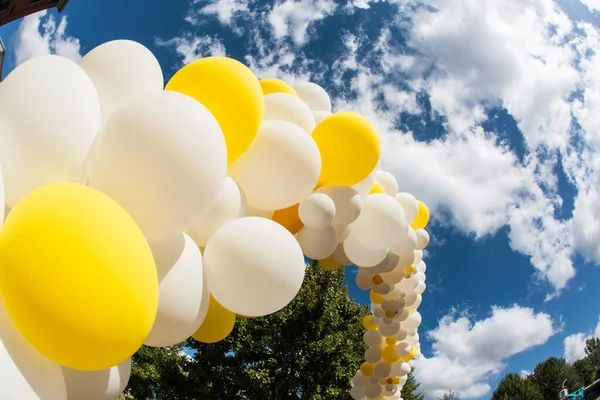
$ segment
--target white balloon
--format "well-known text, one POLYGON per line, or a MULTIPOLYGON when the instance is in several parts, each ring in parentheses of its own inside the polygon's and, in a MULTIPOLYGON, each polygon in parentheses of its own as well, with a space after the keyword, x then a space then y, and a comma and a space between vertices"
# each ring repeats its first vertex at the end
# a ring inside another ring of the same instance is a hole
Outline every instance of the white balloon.
MULTIPOLYGON (((400 342, 396 347, 396 353, 399 357, 403 358, 408 356, 409 355, 411 351, 411 347, 408 343, 404 342, 400 342)), ((407 339, 405 337, 403 340, 407 339)))
POLYGON ((210 238, 220 227, 233 220, 246 215, 246 209, 245 198, 239 187, 231 177, 226 177, 220 190, 219 195, 215 203, 208 213, 202 220, 197 223, 187 231, 188 234, 198 246, 205 247, 210 238))
POLYGON ((375 399, 379 397, 381 395, 382 391, 382 386, 381 386, 378 381, 377 383, 369 383, 369 384, 365 386, 365 392, 366 396, 370 399, 375 399))
POLYGON ((397 266, 399 259, 398 255, 392 253, 388 253, 383 261, 373 267, 369 268, 369 272, 376 274, 382 274, 387 272, 391 272, 397 266))
POLYGON ((417 308, 421 305, 422 301, 422 295, 417 293, 416 300, 412 306, 412 308, 417 308))
POLYGON ((417 245, 416 249, 418 250, 422 250, 428 246, 430 239, 430 237, 427 231, 423 229, 419 229, 417 230, 416 231, 417 241, 417 245))
POLYGON ((332 114, 330 113, 332 112, 324 111, 313 111, 313 115, 315 122, 316 126, 317 125, 323 120, 332 114))
POLYGON ((204 253, 204 265, 213 297, 225 308, 237 314, 248 316, 260 316, 273 313, 284 307, 293 299, 300 289, 304 278, 305 264, 303 253, 294 236, 285 228, 276 222, 258 217, 245 217, 233 221, 220 228, 209 240, 204 253))
POLYGON ((217 200, 226 175, 227 161, 225 141, 218 123, 210 112, 200 103, 188 96, 173 91, 159 91, 146 94, 116 111, 104 126, 92 150, 92 164, 89 177, 89 185, 102 191, 118 202, 135 219, 149 241, 160 241, 176 235, 196 224, 207 214, 217 200))
POLYGON ((365 331, 363 335, 363 339, 364 343, 371 347, 380 347, 382 340, 382 336, 380 332, 376 329, 370 329, 365 331))
POLYGON ((79 371, 63 367, 64 377, 67 388, 67 396, 68 400, 112 400, 119 396, 126 387, 130 377, 131 371, 131 357, 127 360, 112 368, 99 371, 79 371))
POLYGON ((424 281, 420 281, 415 289, 415 291, 417 294, 421 294, 425 291, 426 287, 426 283, 424 281))
POLYGON ((196 243, 186 234, 180 234, 175 237, 158 243, 150 243, 156 265, 159 282, 159 302, 156 318, 152 329, 144 344, 155 347, 163 347, 175 345, 184 341, 197 331, 205 318, 208 308, 208 303, 202 301, 205 297, 203 291, 203 276, 202 255, 196 243))
POLYGON ((391 370, 391 364, 390 364, 386 362, 380 362, 375 365, 375 369, 374 374, 381 379, 384 379, 390 376, 391 370))
POLYGON ((79 64, 92 80, 98 93, 102 114, 102 118, 105 122, 112 113, 133 100, 150 92, 162 90, 164 84, 162 71, 158 61, 151 51, 141 44, 130 40, 113 40, 100 45, 90 51, 80 60, 79 64))
POLYGON ((384 294, 388 294, 391 290, 391 285, 385 282, 383 282, 374 286, 373 290, 376 294, 377 293, 384 295, 384 294))
POLYGON ((368 380, 368 377, 363 374, 362 371, 358 370, 353 378, 353 382, 355 386, 363 386, 363 387, 367 384, 368 380))
POLYGON ((326 226, 322 228, 311 228, 305 225, 297 234, 296 238, 305 256, 312 259, 322 260, 332 255, 336 249, 338 244, 337 239, 337 230, 332 226, 326 226))
POLYGON ((299 126, 305 131, 310 134, 313 130, 315 126, 315 119, 312 112, 306 104, 306 103, 296 96, 288 93, 280 93, 278 92, 269 94, 264 97, 265 106, 264 111, 263 121, 280 120, 289 122, 299 126))
POLYGON ((328 195, 321 193, 312 193, 305 198, 299 203, 298 214, 301 221, 306 227, 315 228, 322 228, 332 224, 336 214, 336 207, 334 202, 328 195))
POLYGON ((334 202, 336 209, 336 213, 332 223, 336 225, 347 225, 355 221, 360 216, 363 201, 360 195, 352 187, 344 186, 333 186, 329 187, 321 188, 316 192, 329 196, 334 202))
POLYGON ((409 293, 404 297, 405 301, 405 307, 409 308, 414 308, 414 305, 417 299, 417 295, 418 296, 414 291, 409 293))
POLYGON ((353 233, 344 241, 344 250, 349 260, 359 266, 367 268, 375 266, 384 260, 388 253, 387 249, 371 249, 361 244, 353 233))
POLYGON ((394 337, 397 341, 401 341, 406 339, 407 335, 407 331, 405 329, 401 328, 394 336, 394 337))
POLYGON ((421 250, 415 250, 414 253, 414 259, 412 264, 416 265, 423 260, 423 251, 421 250))
POLYGON ((418 211, 418 200, 412 195, 408 193, 398 193, 395 197, 399 204, 403 207, 406 217, 406 221, 408 225, 412 225, 417 215, 418 211))
POLYGON ((416 272, 414 275, 414 279, 418 280, 416 281, 419 282, 425 282, 426 280, 426 276, 425 274, 420 272, 416 272))
POLYGON ((382 194, 372 194, 365 198, 360 216, 352 225, 352 234, 365 246, 374 249, 379 249, 388 248, 399 241, 405 234, 407 227, 403 209, 394 199, 389 196, 382 194))
POLYGON ((351 229, 349 225, 334 225, 338 234, 338 244, 342 243, 351 233, 351 229))
POLYGON ((415 312, 411 313, 408 317, 403 323, 402 325, 404 329, 407 329, 407 331, 412 331, 418 328, 422 322, 422 318, 419 312, 415 311, 415 312))
POLYGON ((350 395, 353 399, 358 400, 362 400, 365 396, 365 386, 355 386, 350 389, 350 395))
POLYGON ((374 184, 376 175, 377 169, 376 169, 370 173, 364 180, 352 186, 353 190, 354 188, 358 194, 363 197, 367 196, 374 184))
POLYGON ((408 375, 410 373, 411 369, 410 365, 408 363, 399 361, 401 362, 394 363, 392 366, 392 374, 395 376, 403 377, 408 375))
POLYGON ((390 272, 381 274, 383 280, 391 285, 395 285, 401 281, 404 277, 404 270, 401 268, 395 268, 390 272))
POLYGON ((390 196, 395 197, 398 191, 398 183, 395 177, 390 173, 386 171, 376 171, 376 180, 382 185, 384 189, 386 194, 390 196))
POLYGON ((409 226, 405 236, 404 234, 399 241, 398 241, 390 247, 390 251, 396 254, 413 254, 413 251, 417 249, 417 235, 414 229, 409 226))
MULTIPOLYGON (((336 249, 333 254, 335 261, 339 263, 343 266, 349 266, 353 264, 348 258, 345 253, 343 243, 339 243, 336 249)), ((338 234, 338 242, 339 240, 339 232, 338 234)))
MULTIPOLYGON (((367 290, 371 289, 374 285, 373 279, 374 275, 369 273, 364 269, 359 267, 359 271, 356 276, 355 280, 358 287, 363 290, 367 290)), ((335 252, 334 254, 334 259, 335 257, 335 252)))
POLYGON ((66 58, 53 55, 47 55, 33 58, 16 67, 5 79, 0 87, 0 157, 4 179, 6 203, 9 207, 13 207, 21 197, 37 188, 48 184, 60 182, 74 182, 80 179, 82 165, 100 127, 100 105, 95 87, 88 75, 75 63, 66 58))
POLYGON ((264 218, 269 219, 271 219, 273 215, 275 210, 260 210, 247 205, 246 208, 246 216, 252 216, 264 218))
POLYGON ((40 353, 22 336, 13 323, 8 314, 2 300, 0 298, 0 399, 37 400, 67 400, 67 392, 62 367, 47 358, 40 353))
POLYGON ((303 100, 312 111, 324 111, 331 112, 331 101, 328 94, 323 88, 316 84, 311 82, 304 82, 293 85, 293 87, 301 100, 303 100))
POLYGON ((417 265, 416 263, 416 271, 419 272, 425 273, 427 268, 425 262, 421 260, 417 265))
POLYGON ((364 357, 366 362, 373 364, 377 363, 381 360, 382 356, 382 348, 378 346, 372 346, 367 349, 364 357))
MULTIPOLYGON (((385 314, 385 311, 376 305, 374 304, 372 304, 371 310, 373 314, 376 318, 384 318, 385 314)), ((373 321, 370 322, 374 323, 373 321)))
POLYGON ((417 286, 419 282, 413 277, 415 276, 410 276, 412 277, 406 278, 406 277, 401 280, 397 286, 400 290, 406 294, 413 292, 417 286))
POLYGON ((394 321, 388 324, 381 324, 380 327, 381 334, 385 336, 393 336, 399 331, 400 327, 400 322, 398 321, 394 321))
POLYGON ((405 321, 408 317, 410 313, 410 311, 407 307, 403 308, 401 312, 397 313, 396 317, 396 321, 397 320, 401 322, 405 321))
POLYGON ((235 161, 229 165, 229 174, 242 188, 249 206, 253 208, 264 210, 276 210, 289 207, 297 203, 309 194, 317 184, 321 168, 321 159, 319 150, 313 138, 296 125, 285 121, 264 121, 256 137, 250 147, 235 161))

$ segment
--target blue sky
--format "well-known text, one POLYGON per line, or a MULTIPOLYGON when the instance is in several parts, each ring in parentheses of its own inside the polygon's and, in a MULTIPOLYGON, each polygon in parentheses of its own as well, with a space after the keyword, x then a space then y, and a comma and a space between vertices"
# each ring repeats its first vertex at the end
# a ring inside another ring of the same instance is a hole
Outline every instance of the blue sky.
MULTIPOLYGON (((167 79, 185 62, 212 54, 225 54, 245 62, 261 77, 280 77, 291 81, 310 79, 324 86, 334 99, 334 108, 358 110, 376 122, 384 142, 382 165, 397 177, 401 191, 408 191, 429 203, 434 217, 429 229, 432 239, 426 254, 428 285, 420 310, 424 318, 420 332, 424 358, 416 363, 417 378, 430 399, 450 388, 465 398, 488 399, 503 373, 531 371, 536 363, 550 356, 565 356, 572 361, 582 356, 582 342, 597 329, 600 311, 599 270, 600 196, 597 179, 600 144, 600 61, 592 49, 600 47, 600 5, 597 0, 422 0, 353 0, 245 1, 241 0, 95 1, 72 0, 62 15, 51 11, 0 27, 0 34, 9 49, 4 73, 31 56, 55 52, 75 59, 105 41, 124 38, 139 41, 155 52, 167 79)), ((352 296, 363 303, 369 298, 353 284, 353 271, 347 273, 352 296)))

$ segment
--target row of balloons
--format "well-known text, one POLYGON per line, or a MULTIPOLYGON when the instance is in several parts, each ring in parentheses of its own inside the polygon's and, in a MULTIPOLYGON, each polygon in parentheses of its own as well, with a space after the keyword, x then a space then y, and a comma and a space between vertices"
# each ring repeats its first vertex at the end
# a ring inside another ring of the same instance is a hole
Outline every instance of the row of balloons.
POLYGON ((79 63, 54 55, 34 58, 16 67, 0 85, 0 165, 2 169, 1 195, 6 205, 0 241, 0 398, 39 399, 105 399, 117 397, 128 384, 132 355, 142 346, 169 347, 192 337, 207 344, 222 340, 232 331, 237 317, 256 317, 271 314, 286 306, 297 295, 304 277, 306 255, 330 270, 354 263, 362 268, 357 279, 371 281, 373 296, 409 296, 424 288, 424 279, 408 290, 422 276, 399 273, 399 265, 421 265, 415 256, 429 239, 424 229, 429 217, 427 207, 408 193, 399 193, 395 177, 379 168, 380 144, 377 130, 367 118, 352 112, 332 112, 330 97, 322 87, 308 81, 292 85, 277 79, 258 80, 244 64, 226 57, 206 57, 182 67, 163 88, 163 71, 153 54, 138 42, 119 40, 102 44, 85 55, 79 63))

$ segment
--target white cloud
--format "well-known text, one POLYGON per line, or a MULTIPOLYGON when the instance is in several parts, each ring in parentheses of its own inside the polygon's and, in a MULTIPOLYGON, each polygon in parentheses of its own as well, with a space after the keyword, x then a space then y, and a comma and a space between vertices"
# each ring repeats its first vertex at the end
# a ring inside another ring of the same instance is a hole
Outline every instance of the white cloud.
POLYGON ((156 44, 160 46, 167 46, 173 48, 181 59, 182 64, 184 65, 203 57, 212 56, 226 56, 226 51, 224 45, 220 40, 214 37, 206 36, 185 35, 185 36, 173 38, 168 40, 163 40, 157 39, 156 44))
POLYGON ((74 61, 79 61, 81 58, 81 47, 79 39, 73 37, 66 34, 67 18, 63 16, 57 25, 56 21, 52 15, 47 15, 47 11, 42 11, 25 17, 20 24, 15 34, 15 48, 14 48, 16 64, 20 64, 29 59, 38 56, 51 54, 55 54, 66 57, 74 61))
POLYGON ((520 374, 521 378, 526 378, 532 374, 532 372, 527 370, 521 370, 520 374))
POLYGON ((298 1, 285 1, 275 4, 268 18, 276 38, 281 39, 289 35, 297 45, 303 45, 307 40, 307 32, 311 23, 321 20, 332 13, 336 8, 336 3, 332 0, 300 0, 298 1))
POLYGON ((441 319, 437 328, 429 332, 428 336, 433 342, 433 356, 414 360, 415 376, 428 399, 434 399, 451 390, 462 398, 477 398, 486 395, 491 389, 488 381, 492 376, 501 372, 505 367, 504 360, 537 345, 543 344, 556 332, 551 317, 544 313, 536 313, 531 309, 515 305, 509 308, 494 307, 490 317, 474 322, 466 315, 449 315, 441 319))
POLYGON ((564 358, 569 362, 573 362, 583 358, 586 356, 585 351, 585 345, 587 340, 593 337, 600 337, 600 323, 599 321, 595 328, 594 332, 586 334, 581 332, 567 336, 564 340, 564 358))
MULTIPOLYGON (((205 15, 216 15, 220 22, 225 25, 230 25, 233 17, 239 13, 248 11, 246 0, 212 0, 210 3, 200 8, 198 12, 205 15)), ((194 12, 190 12, 188 16, 188 22, 193 23, 197 22, 194 12)), ((194 0, 192 4, 199 4, 200 0, 194 0)))
POLYGON ((582 4, 584 4, 590 11, 591 12, 600 12, 600 0, 580 0, 582 4))

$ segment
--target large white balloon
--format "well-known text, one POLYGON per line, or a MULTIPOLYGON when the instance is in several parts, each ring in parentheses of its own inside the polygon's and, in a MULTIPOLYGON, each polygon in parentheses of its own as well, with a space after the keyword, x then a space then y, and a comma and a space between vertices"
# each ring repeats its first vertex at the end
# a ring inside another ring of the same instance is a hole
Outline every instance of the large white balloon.
POLYGON ((299 202, 313 190, 317 183, 321 168, 320 152, 313 138, 296 125, 285 121, 264 121, 253 143, 244 154, 229 166, 229 173, 240 186, 245 194, 248 205, 254 208, 264 210, 276 210, 289 207, 299 202))
POLYGON ((157 315, 152 329, 144 344, 155 347, 162 347, 171 346, 182 342, 195 333, 205 318, 208 308, 208 302, 202 302, 205 298, 203 291, 204 285, 202 259, 202 255, 196 243, 186 234, 180 234, 175 237, 158 243, 151 243, 151 248, 156 264, 159 281, 159 301, 157 315))
POLYGON ((326 118, 332 114, 331 112, 325 111, 314 111, 313 114, 315 122, 316 126, 317 125, 326 118))
POLYGON ((373 274, 378 274, 390 272, 395 269, 397 265, 400 258, 398 255, 392 253, 388 253, 383 261, 373 267, 369 268, 369 272, 373 274))
POLYGON ((365 198, 360 216, 352 225, 352 233, 364 246, 374 249, 381 249, 388 248, 398 242, 406 234, 407 228, 404 212, 399 203, 393 198, 384 194, 372 194, 365 198))
POLYGON ((386 257, 388 253, 387 249, 371 249, 361 244, 353 233, 344 241, 344 251, 349 260, 358 266, 367 268, 375 266, 383 261, 386 257))
POLYGON ((297 294, 302 284, 306 267, 302 251, 297 241, 288 230, 276 222, 258 217, 245 217, 233 221, 220 228, 209 240, 204 253, 204 265, 213 296, 224 307, 238 314, 249 316, 260 316, 273 313, 286 306, 297 294))
POLYGON ((376 329, 370 329, 365 331, 363 335, 363 342, 369 346, 376 347, 381 347, 382 339, 382 334, 376 329))
POLYGON ((417 311, 416 311, 410 314, 409 314, 408 318, 404 321, 402 325, 404 329, 408 331, 412 331, 418 328, 422 322, 422 318, 419 312, 417 311))
POLYGON ((89 185, 102 191, 114 199, 130 213, 150 241, 158 241, 172 237, 196 224, 206 215, 217 200, 226 175, 227 161, 225 141, 217 121, 203 105, 186 95, 169 91, 151 92, 121 108, 111 116, 101 132, 92 150, 92 163, 89 179, 89 185))
POLYGON ((417 241, 417 245, 416 249, 421 250, 422 250, 428 246, 430 239, 430 237, 427 231, 423 229, 417 229, 416 231, 417 241))
POLYGON ((151 51, 141 44, 130 40, 115 40, 104 43, 93 49, 80 60, 79 64, 93 81, 99 96, 103 120, 106 121, 111 114, 127 103, 150 92, 162 90, 164 85, 162 70, 158 61, 151 51))
POLYGON ((332 222, 335 225, 348 225, 355 221, 360 215, 362 207, 362 199, 356 190, 351 187, 345 186, 332 186, 318 189, 318 193, 324 194, 330 197, 334 202, 336 209, 335 217, 332 222))
POLYGON ((332 226, 326 226, 322 228, 312 228, 305 226, 298 232, 297 237, 298 242, 305 256, 312 259, 322 260, 332 255, 336 249, 338 244, 336 229, 332 226))
POLYGON ((376 171, 376 180, 381 184, 384 189, 386 194, 390 196, 396 196, 398 189, 398 183, 395 177, 390 173, 386 171, 376 171))
POLYGON ((408 193, 402 192, 403 193, 398 193, 395 197, 398 202, 402 207, 405 213, 407 225, 412 225, 417 215, 418 211, 418 200, 412 195, 408 193))
POLYGON ((379 362, 382 358, 382 348, 378 346, 371 346, 366 350, 365 355, 364 357, 366 362, 373 364, 375 364, 379 362))
POLYGON ((298 97, 288 93, 280 93, 279 92, 269 94, 264 97, 265 107, 263 121, 278 120, 286 121, 297 125, 310 134, 313 130, 315 126, 315 119, 312 112, 308 106, 298 97))
POLYGON ((37 400, 67 400, 67 392, 62 367, 45 357, 29 344, 16 328, 9 316, 1 299, 0 300, 0 399, 37 400))
POLYGON ((365 396, 365 386, 360 386, 354 385, 350 390, 350 395, 353 399, 358 400, 362 400, 365 396))
POLYGON ((412 253, 417 247, 417 235, 414 229, 409 226, 406 232, 406 235, 402 235, 399 241, 398 241, 390 247, 390 251, 396 254, 405 254, 412 253))
POLYGON ((293 87, 301 100, 303 100, 312 111, 324 111, 331 112, 331 101, 328 94, 323 88, 316 84, 311 82, 303 82, 293 85, 293 87))
POLYGON ((68 400, 113 400, 121 394, 126 387, 130 377, 131 371, 131 360, 130 358, 120 364, 109 369, 98 371, 79 371, 63 367, 64 376, 67 389, 68 400))
POLYGON ((197 245, 201 247, 205 246, 211 236, 221 227, 232 220, 245 216, 246 212, 246 206, 245 197, 236 183, 231 177, 226 177, 221 189, 217 200, 206 216, 199 222, 189 229, 187 232, 197 245))
POLYGON ((336 213, 336 207, 334 202, 328 195, 321 193, 312 193, 301 201, 299 204, 298 213, 300 219, 306 227, 315 228, 323 228, 331 224, 334 220, 336 213))
POLYGON ((369 384, 365 386, 365 392, 366 396, 370 399, 375 399, 381 396, 382 391, 383 389, 379 382, 375 383, 371 382, 369 384))
POLYGON ((12 208, 20 198, 38 187, 57 182, 74 182, 80 179, 82 165, 100 127, 100 105, 95 87, 88 75, 75 63, 63 57, 52 55, 31 58, 17 67, 5 79, 0 87, 0 157, 6 193, 6 204, 12 208))
POLYGON ((381 362, 376 364, 374 373, 376 374, 374 375, 381 379, 384 379, 390 376, 391 370, 392 365, 386 362, 381 362))

